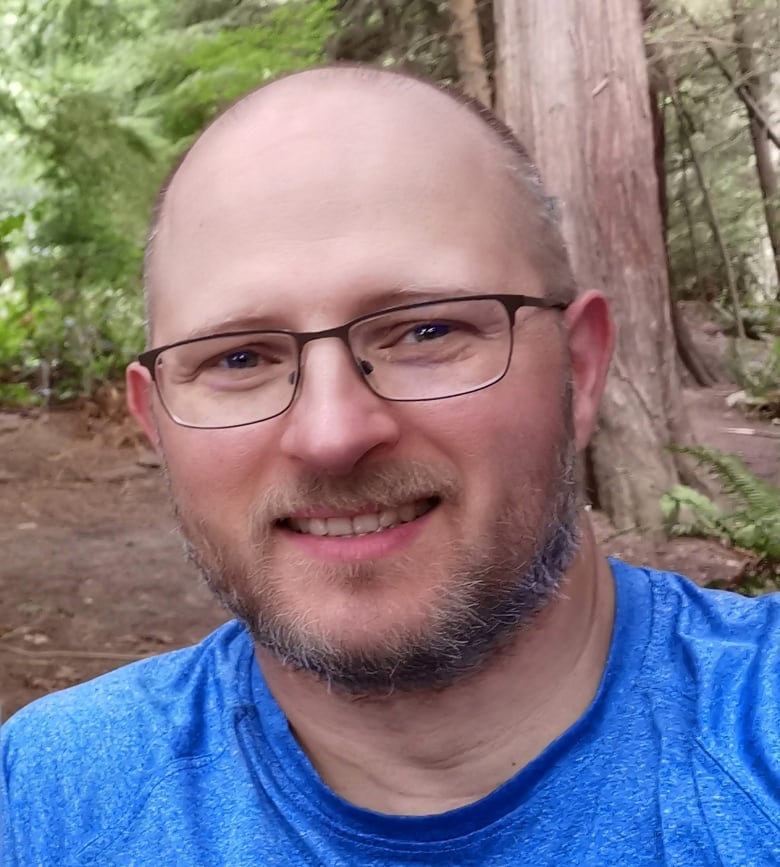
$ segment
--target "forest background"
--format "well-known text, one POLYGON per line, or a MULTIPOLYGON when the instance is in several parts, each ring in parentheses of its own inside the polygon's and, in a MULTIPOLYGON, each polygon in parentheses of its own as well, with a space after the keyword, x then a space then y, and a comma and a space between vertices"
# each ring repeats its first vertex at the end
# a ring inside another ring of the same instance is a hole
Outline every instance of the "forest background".
POLYGON ((780 77, 780 2, 776 0, 608 0, 590 4, 525 0, 106 0, 0 0, 0 316, 0 407, 21 409, 95 400, 117 393, 127 362, 144 346, 141 263, 151 202, 162 177, 204 124, 235 97, 275 75, 329 60, 364 61, 405 68, 460 87, 507 118, 528 144, 567 212, 604 223, 603 263, 582 253, 588 242, 568 232, 578 274, 590 286, 600 270, 608 274, 618 327, 632 345, 618 351, 602 427, 590 460, 589 492, 618 529, 707 533, 755 554, 745 587, 775 588, 780 558, 780 497, 776 485, 709 448, 673 454, 668 448, 692 441, 680 418, 679 379, 704 387, 730 382, 731 400, 749 415, 775 421, 780 413, 780 77), (595 103, 613 75, 631 86, 622 106, 613 100, 610 114, 582 111, 566 132, 544 129, 544 118, 553 114, 559 69, 575 70, 576 63, 590 75, 588 99, 595 103), (607 137, 607 126, 619 131, 592 189, 558 190, 560 166, 570 167, 578 153, 598 161, 581 143, 607 137), (606 184, 627 182, 637 186, 635 237, 617 206, 611 224, 597 212, 606 184), (690 322, 727 339, 708 352, 691 337, 690 322), (580 58, 556 56, 559 34, 579 36, 580 58), (641 57, 622 52, 620 42, 642 27, 641 57), (714 487, 694 462, 702 462, 719 479, 714 487), (629 253, 616 264, 611 256, 623 246, 629 253))

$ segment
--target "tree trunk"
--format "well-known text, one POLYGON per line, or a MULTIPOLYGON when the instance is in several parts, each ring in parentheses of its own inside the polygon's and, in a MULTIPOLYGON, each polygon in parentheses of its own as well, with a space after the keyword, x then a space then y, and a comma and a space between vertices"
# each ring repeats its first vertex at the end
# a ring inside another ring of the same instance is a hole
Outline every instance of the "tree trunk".
POLYGON ((0 248, 0 284, 10 277, 12 276, 12 269, 4 249, 0 248))
POLYGON ((671 306, 671 315, 677 350, 681 362, 697 386, 704 387, 710 387, 716 384, 718 380, 717 376, 711 371, 699 352, 695 344, 690 330, 683 316, 678 302, 672 297, 671 306))
MULTIPOLYGON (((669 282, 672 299, 672 321, 676 337, 678 352, 685 366, 698 385, 706 387, 717 383, 718 377, 710 368, 695 347, 692 336, 682 315, 675 297, 673 284, 669 282)), ((687 224, 691 254, 693 260, 697 286, 703 282, 693 218, 691 211, 688 181, 688 161, 684 135, 678 122, 678 149, 681 159, 681 200, 687 224)))
POLYGON ((668 243, 668 196, 666 188, 666 128, 665 115, 660 106, 660 91, 655 84, 650 91, 650 101, 654 135, 654 160, 659 192, 659 206, 662 218, 663 236, 669 291, 670 318, 679 362, 697 386, 706 387, 714 385, 717 380, 708 367, 698 350, 682 313, 673 282, 668 243))
MULTIPOLYGON (((666 118, 664 100, 664 85, 665 79, 663 57, 654 49, 652 41, 646 41, 645 48, 648 70, 649 94, 654 149, 653 149, 659 199, 659 207, 662 219, 663 235, 665 247, 668 231, 669 208, 666 178, 666 118)), ((657 14, 656 0, 641 0, 641 9, 643 30, 651 26, 653 18, 657 14)))
POLYGON ((618 530, 639 527, 656 531, 661 525, 659 498, 680 479, 677 462, 665 446, 692 441, 677 370, 658 189, 653 157, 653 137, 639 0, 495 0, 497 39, 496 83, 500 112, 530 148, 550 191, 561 201, 564 233, 581 287, 600 289, 609 297, 618 330, 616 350, 591 455, 599 505, 606 510, 618 530))
POLYGON ((449 0, 449 8, 453 23, 453 32, 459 76, 460 87, 468 95, 478 100, 487 107, 492 106, 492 95, 483 46, 476 0, 449 0))
POLYGON ((682 99, 676 84, 670 81, 669 92, 674 104, 678 119, 678 123, 694 168, 713 237, 720 254, 732 304, 737 337, 744 340, 745 333, 736 278, 719 219, 707 186, 701 159, 693 143, 693 124, 682 103, 682 99))
POLYGON ((691 208, 691 198, 688 177, 689 164, 685 137, 679 120, 677 126, 678 139, 677 146, 681 161, 680 173, 681 177, 681 187, 680 192, 681 202, 685 216, 689 239, 690 250, 693 261, 697 288, 703 285, 703 277, 695 229, 695 224, 691 208))
MULTIPOLYGON (((669 257, 668 236, 669 203, 667 189, 666 156, 666 116, 664 99, 666 74, 663 58, 649 44, 646 48, 649 67, 651 72, 649 94, 654 146, 654 164, 656 173, 665 257, 669 287, 669 299, 671 321, 679 361, 698 387, 714 386, 716 380, 698 350, 682 313, 672 279, 672 271, 669 257)), ((645 26, 655 11, 655 0, 642 0, 643 22, 645 26)), ((695 246, 692 252, 696 258, 695 246)))
POLYGON ((765 100, 766 87, 765 77, 758 72, 755 65, 753 46, 756 40, 755 24, 750 17, 741 11, 738 0, 732 0, 732 5, 738 61, 743 85, 758 111, 748 110, 749 127, 755 154, 757 174, 762 196, 767 229, 774 256, 774 260, 778 283, 777 298, 780 302, 780 198, 778 194, 778 183, 769 151, 768 129, 764 119, 767 115, 765 100))

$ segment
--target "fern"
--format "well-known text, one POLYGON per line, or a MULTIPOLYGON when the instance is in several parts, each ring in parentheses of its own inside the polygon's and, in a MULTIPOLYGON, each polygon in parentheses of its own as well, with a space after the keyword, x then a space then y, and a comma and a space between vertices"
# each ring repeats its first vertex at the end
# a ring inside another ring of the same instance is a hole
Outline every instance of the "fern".
POLYGON ((726 454, 707 446, 671 446, 672 451, 692 457, 701 465, 705 466, 721 482, 723 492, 734 501, 741 504, 754 516, 770 516, 780 521, 780 489, 760 478, 750 471, 739 458, 731 454, 726 454))
POLYGON ((751 552, 754 556, 751 568, 751 577, 776 581, 780 575, 780 488, 757 477, 736 456, 722 453, 712 448, 701 446, 673 446, 670 450, 692 457, 719 480, 727 505, 722 507, 700 492, 682 485, 675 486, 662 497, 661 508, 673 535, 695 535, 719 539, 735 547, 751 552))

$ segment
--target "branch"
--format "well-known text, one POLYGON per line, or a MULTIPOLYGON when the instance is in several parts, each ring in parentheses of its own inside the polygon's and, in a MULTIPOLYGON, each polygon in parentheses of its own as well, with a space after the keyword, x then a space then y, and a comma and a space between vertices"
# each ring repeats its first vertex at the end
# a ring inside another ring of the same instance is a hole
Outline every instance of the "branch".
POLYGON ((42 662, 47 662, 53 659, 61 659, 104 660, 124 662, 129 662, 147 658, 151 654, 136 654, 109 652, 99 652, 72 650, 63 650, 55 649, 43 651, 32 651, 0 643, 0 650, 23 657, 31 661, 42 662))
POLYGON ((780 150, 780 136, 769 125, 768 119, 754 99, 747 85, 737 81, 734 75, 726 65, 713 46, 712 41, 690 12, 686 10, 685 14, 694 28, 701 36, 706 51, 731 86, 738 97, 742 101, 750 116, 760 123, 769 139, 780 150))
POLYGON ((767 430, 761 430, 746 428, 732 428, 728 427, 720 429, 728 433, 737 435, 756 436, 774 439, 780 439, 780 432, 776 432, 767 430))

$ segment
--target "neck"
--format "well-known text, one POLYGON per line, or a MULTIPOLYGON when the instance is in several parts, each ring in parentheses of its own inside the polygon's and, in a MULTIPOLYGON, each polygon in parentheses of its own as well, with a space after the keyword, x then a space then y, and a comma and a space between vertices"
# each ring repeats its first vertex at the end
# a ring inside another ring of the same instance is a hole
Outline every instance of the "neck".
POLYGON ((614 610, 614 592, 608 564, 597 552, 589 524, 583 528, 583 542, 577 558, 568 571, 561 594, 516 639, 479 672, 444 690, 391 695, 380 698, 358 698, 333 692, 304 673, 289 670, 264 651, 258 649, 258 659, 267 682, 288 719, 294 734, 326 784, 352 804, 386 814, 423 815, 440 813, 479 800, 507 780, 538 755, 584 713, 597 691, 609 648, 614 610))

